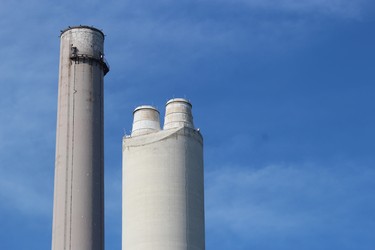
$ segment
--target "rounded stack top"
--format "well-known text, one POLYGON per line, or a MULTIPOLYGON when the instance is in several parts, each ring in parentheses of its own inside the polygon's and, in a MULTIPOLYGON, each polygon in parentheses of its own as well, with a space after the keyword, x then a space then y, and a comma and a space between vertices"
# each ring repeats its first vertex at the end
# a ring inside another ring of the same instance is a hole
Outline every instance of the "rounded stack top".
POLYGON ((194 129, 193 118, 192 113, 191 111, 192 107, 191 103, 187 100, 183 98, 176 98, 169 100, 166 104, 166 112, 164 122, 164 129, 168 129, 180 127, 188 127, 194 129))
POLYGON ((61 36, 67 31, 74 29, 90 29, 94 31, 99 32, 103 37, 104 40, 105 35, 102 30, 99 29, 92 26, 82 25, 78 25, 80 26, 70 26, 67 28, 61 31, 60 37, 61 36))
POLYGON ((166 106, 170 104, 175 102, 178 103, 176 102, 184 103, 190 106, 191 108, 192 106, 192 105, 187 99, 183 98, 172 98, 174 99, 170 99, 166 104, 166 106))
POLYGON ((159 112, 155 107, 147 105, 143 105, 138 107, 133 111, 133 124, 131 136, 134 136, 147 134, 155 132, 160 131, 160 121, 159 112))
POLYGON ((158 113, 160 112, 154 107, 150 105, 141 105, 134 109, 133 114, 134 116, 134 113, 140 110, 143 110, 148 109, 156 111, 158 113))

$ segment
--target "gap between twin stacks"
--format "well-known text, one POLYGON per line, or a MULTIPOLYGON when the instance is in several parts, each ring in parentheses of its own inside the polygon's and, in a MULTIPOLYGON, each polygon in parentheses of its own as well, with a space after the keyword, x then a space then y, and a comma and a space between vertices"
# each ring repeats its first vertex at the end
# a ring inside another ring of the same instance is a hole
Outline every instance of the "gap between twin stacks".
MULTIPOLYGON (((192 107, 191 103, 187 100, 183 98, 173 98, 166 103, 166 110, 165 114, 163 130, 186 127, 193 129, 195 129, 194 126, 192 112, 192 107)), ((154 107, 149 105, 143 105, 136 108, 133 112, 133 122, 131 135, 128 137, 133 137, 157 132, 161 131, 160 120, 160 114, 158 110, 154 107)))

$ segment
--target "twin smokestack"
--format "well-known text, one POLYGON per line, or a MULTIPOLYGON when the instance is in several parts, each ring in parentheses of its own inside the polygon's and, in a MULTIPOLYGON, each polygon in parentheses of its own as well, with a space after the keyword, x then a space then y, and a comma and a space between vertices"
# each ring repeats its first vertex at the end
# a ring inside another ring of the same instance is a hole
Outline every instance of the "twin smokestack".
MULTIPOLYGON (((178 127, 184 127, 194 128, 192 114, 191 110, 192 106, 190 102, 185 99, 181 98, 175 98, 168 101, 166 105, 166 110, 164 122, 164 129, 168 129, 178 127)), ((133 113, 134 118, 131 136, 135 136, 160 131, 160 118, 159 111, 155 107, 147 105, 143 105, 136 108, 133 113)))
MULTIPOLYGON (((181 98, 176 98, 167 102, 163 130, 161 130, 159 112, 153 106, 140 106, 133 111, 134 121, 131 135, 123 138, 123 177, 122 250, 205 250, 203 155, 203 138, 199 131, 194 128, 191 103, 181 98)), ((52 250, 104 250, 104 192, 103 79, 109 68, 104 57, 104 33, 94 27, 84 26, 66 28, 61 34, 58 105, 56 144, 55 177, 52 246, 52 250)))
POLYGON ((122 236, 124 250, 186 250, 190 249, 201 250, 205 249, 204 214, 203 145, 203 139, 199 131, 194 128, 191 110, 192 106, 186 99, 178 98, 167 102, 163 130, 160 129, 159 113, 153 106, 141 106, 135 109, 132 133, 130 137, 124 137, 123 142, 123 229, 122 236))

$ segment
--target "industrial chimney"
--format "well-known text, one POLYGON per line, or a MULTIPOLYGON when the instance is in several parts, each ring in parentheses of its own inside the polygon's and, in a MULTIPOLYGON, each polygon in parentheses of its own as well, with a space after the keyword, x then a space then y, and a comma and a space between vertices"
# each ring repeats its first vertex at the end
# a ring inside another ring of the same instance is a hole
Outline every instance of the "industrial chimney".
POLYGON ((199 131, 194 128, 191 110, 192 106, 189 101, 178 97, 167 102, 164 130, 159 130, 159 113, 155 108, 148 106, 141 106, 134 111, 134 117, 133 130, 131 136, 125 136, 123 140, 123 195, 122 250, 205 250, 204 201, 203 156, 203 138, 199 131), (139 115, 141 111, 146 113, 139 115))
POLYGON ((104 59, 104 52, 103 48, 104 38, 103 32, 95 28, 86 26, 71 27, 61 32, 60 63, 59 74, 58 107, 56 147, 55 174, 52 250, 104 250, 104 184, 103 167, 104 163, 103 140, 103 77, 110 70, 104 59))

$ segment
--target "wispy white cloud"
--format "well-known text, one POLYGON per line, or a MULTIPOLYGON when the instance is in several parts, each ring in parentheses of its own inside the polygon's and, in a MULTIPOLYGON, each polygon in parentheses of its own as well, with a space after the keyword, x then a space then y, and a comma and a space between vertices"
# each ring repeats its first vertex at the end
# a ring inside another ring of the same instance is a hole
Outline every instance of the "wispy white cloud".
MULTIPOLYGON (((296 14, 315 15, 328 15, 332 17, 349 18, 360 18, 363 13, 365 9, 366 4, 369 0, 358 0, 354 1, 350 0, 235 0, 229 2, 236 3, 240 3, 245 5, 250 8, 264 10, 270 10, 278 12, 287 12, 296 14)), ((220 0, 223 2, 228 0, 220 0)))
POLYGON ((16 174, 18 175, 4 173, 3 170, 0 179, 0 199, 1 203, 0 210, 18 211, 16 213, 28 216, 40 216, 49 217, 52 213, 52 190, 50 186, 53 182, 44 180, 42 179, 49 176, 44 174, 40 175, 36 174, 26 176, 21 173, 16 174))
POLYGON ((346 18, 353 20, 361 18, 366 5, 367 0, 352 1, 348 0, 302 0, 298 1, 290 0, 256 0, 182 1, 178 3, 168 0, 155 2, 145 0, 134 2, 128 2, 123 5, 116 4, 116 10, 106 7, 107 12, 119 17, 115 26, 108 24, 107 32, 112 41, 109 41, 112 51, 108 51, 108 55, 112 60, 114 69, 132 74, 141 67, 146 76, 168 71, 172 67, 177 69, 193 63, 199 63, 201 59, 208 58, 215 56, 219 53, 251 53, 252 57, 264 58, 271 54, 275 55, 302 47, 314 42, 317 39, 309 39, 317 33, 329 28, 332 24, 331 20, 346 18), (203 11, 207 9, 212 9, 211 13, 203 11), (113 41, 125 41, 117 44, 113 41), (126 54, 126 60, 121 56, 126 54), (159 60, 162 55, 163 60, 159 60))
POLYGON ((375 188, 373 182, 375 175, 375 170, 368 167, 343 165, 333 167, 326 167, 314 165, 294 166, 273 165, 256 170, 252 169, 230 167, 210 172, 206 176, 206 213, 207 229, 218 234, 233 234, 243 239, 256 239, 260 241, 276 239, 298 237, 298 235, 309 235, 314 238, 315 233, 330 235, 334 238, 338 234, 355 237, 357 231, 366 230, 370 231, 374 229, 375 225, 369 225, 364 229, 363 221, 367 220, 366 214, 362 216, 363 210, 369 211, 375 208, 375 204, 368 193, 375 188))
MULTIPOLYGON (((29 42, 18 38, 14 43, 7 43, 0 48, 0 52, 8 59, 0 62, 0 66, 3 70, 0 79, 2 90, 0 94, 0 115, 2 122, 0 126, 0 200, 0 211, 6 209, 29 215, 50 215, 52 206, 51 198, 53 182, 54 146, 56 121, 57 91, 57 67, 50 60, 53 55, 48 53, 39 53, 43 46, 34 40, 29 42)), ((11 32, 11 28, 7 27, 0 32, 11 32)), ((45 49, 50 52, 50 46, 44 45, 45 49)))

